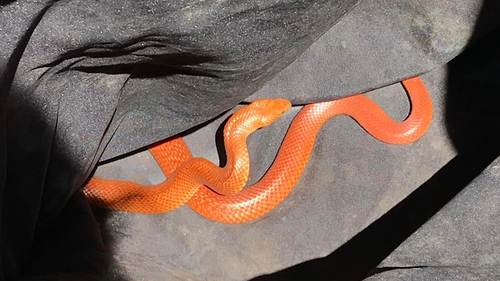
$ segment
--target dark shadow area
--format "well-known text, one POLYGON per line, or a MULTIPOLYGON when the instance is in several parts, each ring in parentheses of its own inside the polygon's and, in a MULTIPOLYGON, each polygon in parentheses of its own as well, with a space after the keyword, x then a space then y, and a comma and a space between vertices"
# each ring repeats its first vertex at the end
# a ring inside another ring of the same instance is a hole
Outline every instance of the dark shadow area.
POLYGON ((17 0, 1 0, 0 3, 0 7, 3 6, 7 6, 7 5, 12 3, 16 1, 17 0))
MULTIPOLYGON (((75 70, 87 73, 125 74, 132 73, 132 78, 156 78, 174 75, 179 75, 202 76, 215 78, 219 77, 211 71, 205 71, 196 69, 196 66, 186 65, 183 66, 179 65, 173 65, 166 63, 164 64, 156 62, 154 63, 142 63, 141 64, 135 63, 120 63, 112 65, 98 66, 70 66, 65 70, 75 70)), ((174 57, 177 55, 162 55, 162 57, 174 57)), ((79 59, 75 64, 81 61, 79 59)), ((210 60, 206 60, 203 62, 207 62, 210 60)))
POLYGON ((70 280, 86 280, 92 277, 95 278, 102 276, 111 268, 110 254, 106 248, 105 243, 113 243, 108 239, 103 241, 103 237, 100 232, 98 223, 83 193, 79 191, 70 198, 60 215, 46 228, 38 229, 31 251, 30 257, 27 263, 28 265, 24 274, 26 279, 31 280, 39 280, 40 276, 51 276, 51 278, 59 278, 64 277, 70 280))
MULTIPOLYGON (((26 47, 34 31, 45 14, 55 1, 50 1, 33 20, 28 29, 18 42, 8 61, 0 79, 0 100, 2 104, 0 108, 0 143, 2 154, 0 165, 0 177, 1 237, 0 246, 1 250, 0 279, 4 280, 100 280, 99 277, 109 270, 111 264, 110 255, 103 242, 98 224, 82 192, 77 192, 71 196, 58 216, 46 221, 41 207, 47 182, 47 174, 51 163, 55 162, 63 166, 61 172, 75 171, 77 165, 64 148, 57 152, 53 150, 54 140, 51 134, 58 125, 50 124, 42 110, 33 106, 31 102, 21 98, 22 102, 14 106, 16 114, 9 114, 7 104, 10 96, 23 96, 32 89, 12 87, 15 74, 26 47), (20 143, 7 139, 12 135, 18 135, 18 129, 24 137, 20 143), (30 150, 40 145, 39 142, 48 144, 32 154, 30 150), (24 167, 24 169, 16 169, 11 167, 24 167), (29 129, 25 129, 28 123, 29 129)), ((2 1, 2 6, 14 1, 2 1)))
MULTIPOLYGON (((18 41, 0 78, 0 92, 2 105, 0 123, 2 133, 0 142, 3 160, 0 164, 2 179, 0 183, 1 215, 1 258, 0 279, 13 280, 41 280, 40 275, 50 278, 68 277, 99 274, 103 270, 107 270, 107 261, 97 225, 85 199, 78 193, 71 197, 64 211, 54 221, 51 228, 37 220, 41 217, 40 208, 42 200, 41 192, 44 186, 43 177, 37 171, 48 168, 47 158, 52 154, 50 145, 39 150, 29 151, 40 143, 51 142, 45 133, 54 130, 53 125, 48 124, 38 109, 26 102, 15 107, 19 112, 18 116, 9 115, 7 104, 8 96, 30 91, 30 89, 12 88, 15 73, 29 40, 40 21, 51 6, 52 1, 46 5, 32 21, 26 32, 18 41), (37 120, 24 139, 18 142, 7 139, 11 134, 17 135, 18 126, 23 132, 23 126, 30 120, 37 120), (22 147, 21 145, 34 140, 30 138, 36 139, 31 146, 22 147), (88 264, 83 264, 77 259, 86 257, 88 264), (25 167, 14 171, 15 167, 25 167)), ((70 159, 57 159, 67 164, 66 168, 72 170, 74 166, 70 159)), ((13 1, 3 1, 3 6, 13 1)))
MULTIPOLYGON (((0 198, 1 206, 1 272, 0 279, 5 280, 95 280, 110 269, 110 255, 103 242, 98 224, 82 192, 77 192, 70 197, 57 217, 47 219, 43 210, 44 195, 54 191, 64 193, 64 190, 57 190, 62 186, 58 178, 50 178, 47 171, 51 169, 51 165, 64 166, 59 171, 70 174, 77 170, 75 160, 65 148, 54 152, 54 141, 51 135, 56 127, 41 116, 39 109, 26 102, 16 109, 23 111, 21 115, 6 114, 0 119, 2 132, 5 128, 8 134, 0 135, 4 139, 0 140, 2 151, 6 147, 7 161, 0 164, 1 174, 7 173, 0 183, 2 191, 0 198), (26 124, 32 124, 32 128, 28 131, 39 143, 28 137, 17 145, 7 138, 26 133, 26 124), (15 122, 26 118, 26 122, 15 122), (24 145, 30 141, 32 145, 24 145)), ((9 93, 15 96, 30 89, 12 88, 9 93)))
POLYGON ((220 160, 219 165, 220 167, 224 167, 227 163, 227 156, 224 144, 224 128, 230 117, 230 116, 224 120, 218 128, 216 132, 215 137, 216 146, 218 154, 220 160))
POLYGON ((395 268, 379 269, 375 267, 450 201, 484 170, 488 165, 500 155, 500 111, 500 29, 479 40, 477 33, 482 33, 485 27, 481 25, 482 19, 490 17, 500 10, 500 3, 493 1, 485 1, 472 41, 467 50, 448 64, 448 91, 446 97, 446 124, 449 135, 459 154, 442 168, 432 177, 392 209, 328 256, 308 261, 274 273, 257 277, 251 280, 257 281, 270 280, 360 280, 372 275, 395 268))

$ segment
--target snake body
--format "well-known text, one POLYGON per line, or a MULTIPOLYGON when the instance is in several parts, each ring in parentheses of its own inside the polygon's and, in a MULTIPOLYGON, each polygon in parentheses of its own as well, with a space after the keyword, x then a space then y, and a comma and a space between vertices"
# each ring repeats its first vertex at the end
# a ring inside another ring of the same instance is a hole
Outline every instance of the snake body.
POLYGON ((425 133, 432 119, 432 102, 424 85, 420 79, 416 77, 402 82, 408 93, 411 103, 411 112, 405 121, 399 122, 394 121, 373 101, 361 94, 337 100, 306 105, 295 118, 287 133, 272 165, 260 181, 251 186, 243 188, 248 179, 250 165, 245 140, 255 130, 271 123, 285 112, 291 106, 288 101, 279 99, 273 100, 258 100, 239 110, 231 117, 225 127, 224 138, 228 161, 224 168, 220 168, 205 159, 193 158, 187 146, 182 139, 178 137, 149 149, 168 178, 164 183, 148 187, 129 182, 92 178, 84 188, 84 193, 92 204, 110 209, 141 213, 161 213, 175 209, 187 202, 188 206, 201 215, 215 221, 227 223, 238 223, 250 221, 260 217, 272 210, 284 200, 293 189, 305 168, 313 149, 317 134, 326 121, 337 115, 347 115, 352 117, 373 137, 390 144, 407 144, 415 141, 425 133))
POLYGON ((176 209, 186 203, 198 189, 200 185, 207 186, 220 194, 227 195, 235 194, 242 189, 248 180, 250 166, 246 140, 248 136, 256 130, 272 123, 290 108, 291 104, 286 100, 261 99, 237 111, 227 122, 224 132, 224 138, 227 156, 227 163, 223 169, 203 158, 193 158, 187 146, 180 137, 160 145, 154 146, 150 148, 151 153, 157 160, 162 171, 169 177, 166 181, 151 187, 146 187, 136 183, 98 178, 91 178, 84 189, 84 193, 93 205, 110 209, 150 214, 167 212, 176 209))

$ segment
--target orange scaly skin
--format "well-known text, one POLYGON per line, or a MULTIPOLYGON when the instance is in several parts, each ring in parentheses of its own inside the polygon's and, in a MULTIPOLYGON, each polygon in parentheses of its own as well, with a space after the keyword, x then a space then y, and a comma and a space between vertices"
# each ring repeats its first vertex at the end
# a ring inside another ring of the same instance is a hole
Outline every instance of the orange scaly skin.
MULTIPOLYGON (((273 164, 263 178, 257 183, 235 194, 231 192, 244 186, 248 178, 248 170, 244 170, 245 174, 240 182, 225 197, 200 184, 189 193, 187 204, 200 215, 215 221, 227 223, 239 223, 253 220, 266 214, 282 202, 295 186, 306 165, 313 148, 317 134, 325 122, 336 115, 347 115, 352 117, 372 136, 384 142, 392 144, 405 144, 413 142, 422 136, 429 126, 432 118, 432 103, 425 87, 418 77, 402 81, 411 99, 411 113, 404 122, 395 122, 375 103, 363 95, 357 95, 333 101, 311 104, 304 107, 292 123, 273 164)), ((163 192, 162 201, 157 200, 158 192, 147 190, 158 190, 158 186, 146 187, 131 183, 108 180, 104 183, 92 179, 84 190, 91 201, 106 208, 145 213, 165 212, 171 209, 165 198, 171 199, 185 195, 182 187, 169 188, 176 191, 163 192), (118 209, 116 202, 120 202, 118 209)), ((181 138, 177 138, 152 148, 151 152, 167 176, 174 173, 169 179, 176 177, 185 165, 194 159, 181 138)), ((241 145, 239 149, 245 149, 246 160, 243 165, 249 164, 245 145, 241 145)), ((227 146, 228 158, 235 150, 227 146)), ((186 178, 180 185, 193 180, 186 178)))
POLYGON ((187 146, 181 138, 175 138, 163 144, 152 147, 150 151, 157 160, 164 173, 171 176, 164 182, 154 186, 146 186, 129 182, 97 178, 91 178, 83 190, 90 203, 103 208, 150 214, 171 211, 181 206, 191 198, 201 185, 206 185, 221 194, 229 195, 234 194, 241 190, 248 180, 250 163, 246 143, 247 137, 256 130, 272 123, 290 108, 290 102, 283 100, 262 99, 237 111, 227 123, 224 132, 224 139, 227 150, 227 165, 222 169, 204 158, 192 158, 187 146))

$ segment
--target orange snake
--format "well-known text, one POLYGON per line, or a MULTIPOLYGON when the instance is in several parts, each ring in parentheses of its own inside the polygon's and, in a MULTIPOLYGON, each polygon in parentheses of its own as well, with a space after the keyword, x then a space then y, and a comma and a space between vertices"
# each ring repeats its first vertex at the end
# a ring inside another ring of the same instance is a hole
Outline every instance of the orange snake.
POLYGON ((404 122, 397 122, 390 118, 378 105, 364 95, 360 94, 333 101, 315 103, 304 106, 291 124, 273 163, 265 175, 254 185, 244 188, 249 176, 250 162, 245 139, 257 129, 269 125, 290 108, 290 102, 280 99, 266 99, 258 100, 236 111, 228 121, 224 129, 224 140, 227 156, 227 164, 222 169, 204 158, 193 158, 187 146, 180 136, 148 148, 168 178, 162 183, 152 186, 145 186, 130 182, 97 178, 91 178, 83 190, 90 203, 102 208, 149 214, 171 211, 187 203, 189 207, 201 215, 215 221, 227 223, 242 223, 259 218, 280 204, 296 185, 307 163, 314 146, 317 134, 325 122, 336 115, 347 115, 352 117, 372 136, 384 142, 392 144, 407 144, 415 141, 425 133, 432 119, 432 102, 424 85, 419 78, 415 77, 402 82, 408 93, 411 103, 411 112, 404 122))

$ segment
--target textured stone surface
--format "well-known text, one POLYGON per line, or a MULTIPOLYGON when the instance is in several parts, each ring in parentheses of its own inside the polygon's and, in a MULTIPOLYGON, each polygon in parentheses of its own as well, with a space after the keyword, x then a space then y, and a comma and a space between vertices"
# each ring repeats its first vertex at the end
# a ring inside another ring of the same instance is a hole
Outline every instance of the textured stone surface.
POLYGON ((500 270, 493 268, 474 268, 452 267, 436 267, 424 268, 426 267, 414 269, 410 268, 404 269, 396 269, 381 273, 366 279, 368 281, 395 281, 399 280, 420 281, 463 281, 495 281, 500 279, 500 270))

